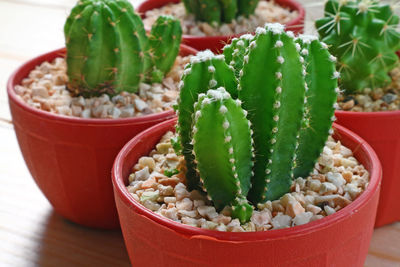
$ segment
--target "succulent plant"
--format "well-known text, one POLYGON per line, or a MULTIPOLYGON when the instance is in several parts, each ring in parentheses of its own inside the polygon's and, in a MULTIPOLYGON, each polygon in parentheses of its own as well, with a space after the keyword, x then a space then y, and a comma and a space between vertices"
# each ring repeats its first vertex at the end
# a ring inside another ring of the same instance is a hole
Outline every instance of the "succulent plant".
POLYGON ((199 178, 195 169, 194 158, 192 153, 193 149, 191 142, 191 138, 194 108, 194 103, 198 100, 197 98, 200 93, 206 93, 210 89, 224 86, 231 95, 237 97, 237 84, 234 73, 225 63, 223 55, 215 56, 211 51, 208 50, 198 53, 196 57, 191 57, 191 63, 185 68, 180 86, 180 94, 178 103, 179 123, 180 140, 183 148, 182 153, 185 157, 187 168, 187 176, 191 177, 188 181, 188 186, 191 190, 197 188, 199 184, 199 178))
POLYGON ((224 61, 224 56, 214 56, 208 52, 193 59, 183 77, 179 107, 179 124, 178 128, 185 157, 188 164, 187 181, 193 188, 199 184, 203 186, 218 209, 228 206, 232 207, 232 215, 244 222, 250 218, 252 209, 247 200, 255 204, 277 199, 289 191, 293 177, 308 176, 322 150, 331 128, 337 94, 337 81, 339 74, 335 68, 335 59, 328 51, 326 45, 313 36, 302 35, 297 38, 290 32, 284 33, 284 26, 277 24, 267 24, 265 28, 258 28, 254 37, 246 36, 243 42, 238 40, 224 50, 229 67, 224 61), (225 81, 220 80, 210 83, 210 78, 202 79, 209 68, 212 74, 219 77, 224 73, 225 81), (232 72, 238 66, 242 66, 237 79, 232 72), (227 89, 212 90, 212 88, 228 85, 227 89), (227 78, 232 80, 236 88, 227 82, 227 78), (222 64, 210 64, 214 59, 222 64), (241 51, 242 46, 246 47, 245 52, 241 51), (199 69, 203 71, 201 77, 199 69), (242 63, 237 64, 236 59, 242 63))
POLYGON ((194 152, 197 163, 197 168, 202 178, 202 182, 217 209, 222 209, 227 205, 232 204, 235 215, 243 221, 247 221, 251 217, 252 208, 247 202, 246 197, 250 187, 252 163, 252 142, 249 123, 246 117, 246 113, 241 107, 241 101, 232 99, 230 95, 223 87, 216 90, 208 90, 207 94, 200 94, 194 110, 194 120, 192 129, 194 152))
POLYGON ((395 52, 400 49, 400 33, 395 30, 399 22, 399 16, 396 15, 390 5, 381 3, 377 0, 328 0, 325 6, 325 17, 316 21, 316 26, 323 41, 329 45, 331 53, 338 58, 338 66, 341 73, 341 77, 340 82, 345 90, 349 93, 362 90, 365 88, 372 88, 381 87, 387 85, 391 80, 389 73, 398 63, 398 58, 395 52))
POLYGON ((181 29, 179 21, 169 16, 161 16, 154 24, 149 38, 146 34, 141 18, 135 13, 131 4, 125 0, 86 0, 78 2, 71 12, 65 24, 64 29, 67 51, 67 73, 69 77, 69 89, 75 93, 87 96, 98 95, 105 93, 112 95, 123 91, 136 92, 141 81, 145 80, 149 82, 159 82, 172 66, 179 51, 179 46, 181 39, 181 29))
POLYGON ((252 14, 253 14, 258 4, 259 0, 183 0, 185 7, 187 12, 195 16, 196 20, 203 21, 207 22, 211 24, 230 23, 234 19, 239 16, 243 16, 247 17, 252 14))

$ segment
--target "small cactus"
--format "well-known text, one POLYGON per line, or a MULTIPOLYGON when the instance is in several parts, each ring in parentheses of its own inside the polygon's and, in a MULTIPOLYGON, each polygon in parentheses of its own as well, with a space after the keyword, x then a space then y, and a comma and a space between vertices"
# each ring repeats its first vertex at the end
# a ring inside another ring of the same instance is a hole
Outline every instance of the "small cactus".
POLYGON ((178 128, 187 164, 192 170, 187 173, 188 183, 192 185, 203 185, 218 210, 227 205, 232 206, 232 216, 239 218, 242 222, 249 219, 253 210, 247 200, 254 204, 277 199, 289 191, 293 177, 306 176, 311 172, 329 134, 331 128, 337 91, 338 73, 335 68, 335 58, 330 55, 325 44, 319 42, 317 37, 302 35, 297 38, 290 32, 285 33, 282 24, 267 24, 265 28, 258 28, 255 36, 247 36, 241 45, 240 38, 224 49, 225 58, 230 66, 223 62, 224 56, 213 56, 208 53, 208 58, 218 58, 220 65, 211 67, 213 75, 221 77, 224 72, 225 81, 209 83, 210 78, 202 78, 199 69, 205 73, 211 61, 195 59, 191 64, 189 73, 185 73, 180 98, 178 128), (208 89, 229 84, 229 92, 233 92, 232 97, 225 89, 209 90, 208 89), (236 78, 232 70, 240 67, 239 74, 236 78), (228 77, 236 85, 235 89, 227 81, 228 77))
POLYGON ((340 81, 344 90, 349 93, 363 90, 365 88, 372 88, 382 87, 390 83, 391 79, 389 73, 398 63, 398 58, 395 52, 400 49, 400 33, 396 31, 397 26, 399 22, 399 17, 393 12, 393 8, 388 4, 384 4, 377 0, 328 0, 325 6, 325 17, 316 21, 316 26, 323 41, 330 46, 330 52, 338 58, 338 66, 341 73, 341 77, 340 81))
POLYGON ((205 94, 200 94, 194 112, 194 121, 192 130, 194 153, 196 159, 198 163, 197 167, 203 184, 214 203, 215 207, 220 210, 226 206, 233 203, 233 209, 242 221, 246 221, 250 218, 252 209, 247 212, 249 205, 245 199, 250 188, 250 184, 252 163, 252 149, 250 129, 245 111, 241 107, 241 102, 238 100, 233 100, 223 87, 216 90, 210 90, 205 94))
POLYGON ((259 0, 182 0, 188 13, 194 14, 196 20, 208 22, 210 24, 230 23, 231 21, 239 16, 243 16, 248 17, 253 14, 258 4, 259 0))
POLYGON ((224 86, 231 95, 237 96, 236 86, 237 86, 233 70, 232 70, 225 64, 223 56, 215 56, 211 51, 207 50, 197 54, 197 56, 191 58, 191 63, 185 67, 180 86, 180 96, 178 102, 179 124, 180 141, 181 141, 183 149, 182 153, 185 158, 187 167, 188 185, 189 189, 194 189, 198 187, 199 183, 199 178, 195 170, 194 157, 192 154, 193 147, 191 143, 191 137, 194 109, 194 104, 197 100, 198 95, 201 93, 206 93, 209 88, 216 88, 222 86, 224 86))
POLYGON ((65 24, 64 29, 67 51, 67 72, 69 79, 68 88, 75 93, 87 96, 99 95, 105 93, 112 95, 123 91, 136 92, 140 82, 144 79, 151 82, 159 82, 172 66, 178 53, 181 36, 181 28, 178 20, 165 16, 158 18, 153 28, 149 39, 146 34, 142 21, 134 11, 132 6, 127 0, 86 0, 79 2, 72 10, 65 24), (160 38, 164 38, 163 42, 164 46, 160 46, 160 38), (167 54, 164 49, 169 49, 167 54))

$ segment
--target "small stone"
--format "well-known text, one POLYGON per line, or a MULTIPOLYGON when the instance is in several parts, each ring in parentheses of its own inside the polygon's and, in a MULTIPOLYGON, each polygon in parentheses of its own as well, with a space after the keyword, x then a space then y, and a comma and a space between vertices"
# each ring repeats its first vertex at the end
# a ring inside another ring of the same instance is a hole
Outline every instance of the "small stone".
POLYGON ((158 184, 157 188, 159 191, 161 196, 172 196, 174 192, 174 188, 173 187, 169 185, 165 186, 161 184, 158 184))
POLYGON ((196 218, 198 215, 197 211, 195 210, 191 210, 179 209, 178 205, 177 207, 178 209, 178 215, 182 216, 182 217, 184 216, 192 218, 196 218))
POLYGON ((327 205, 324 206, 324 210, 328 216, 329 215, 336 213, 335 209, 334 209, 331 207, 327 205))
POLYGON ((144 189, 152 188, 156 188, 157 187, 157 183, 155 178, 153 177, 150 178, 143 182, 142 187, 144 189))
POLYGON ((389 93, 385 94, 382 98, 382 100, 388 104, 390 104, 397 99, 397 95, 396 94, 389 93))
POLYGON ((141 157, 139 160, 138 164, 144 167, 148 167, 149 171, 152 172, 155 168, 155 162, 153 158, 151 157, 141 157))
POLYGON ((204 217, 206 217, 210 219, 216 218, 218 215, 214 207, 210 206, 199 206, 201 207, 197 207, 197 210, 200 215, 204 217))
POLYGON ((159 191, 157 190, 152 192, 151 191, 147 192, 143 192, 143 193, 140 198, 140 201, 143 202, 147 200, 151 201, 156 202, 159 196, 159 191))
POLYGON ((281 214, 279 214, 273 218, 272 219, 272 223, 271 223, 274 229, 278 229, 290 227, 290 226, 292 219, 290 216, 281 214))
POLYGON ((164 197, 164 202, 167 204, 172 203, 176 203, 176 197, 164 197))
POLYGON ((378 89, 373 90, 371 94, 372 99, 374 100, 378 100, 382 98, 384 94, 382 88, 376 88, 378 89))
POLYGON ((179 183, 175 186, 174 191, 174 193, 177 199, 177 200, 181 200, 186 197, 190 197, 190 193, 186 190, 186 186, 184 184, 180 183, 179 183))
POLYGON ((295 201, 289 201, 289 202, 286 208, 286 214, 292 217, 293 218, 297 216, 299 214, 304 212, 305 210, 298 201, 294 200, 295 201))
POLYGON ((230 223, 231 219, 231 217, 223 215, 224 214, 219 214, 218 216, 212 219, 212 221, 219 224, 223 224, 226 225, 230 223))
POLYGON ((323 182, 325 183, 322 183, 319 193, 323 195, 324 194, 328 194, 332 193, 337 192, 337 188, 333 183, 327 182, 323 182))
POLYGON ((170 147, 172 147, 171 143, 158 143, 156 146, 156 148, 157 152, 163 154, 167 154, 169 150, 170 147))
POLYGON ((145 167, 144 168, 140 170, 135 172, 135 180, 138 181, 143 181, 147 180, 150 174, 149 173, 149 169, 147 166, 145 167))
POLYGON ((190 217, 182 217, 181 220, 182 223, 188 225, 196 227, 198 223, 198 220, 190 217))
POLYGON ((304 213, 297 214, 295 218, 293 220, 293 224, 296 225, 302 225, 308 223, 314 215, 312 212, 302 212, 304 213))
POLYGON ((272 218, 272 214, 271 213, 268 209, 264 209, 263 211, 253 211, 252 217, 251 218, 251 222, 252 222, 257 226, 262 226, 271 223, 272 218))
POLYGON ((320 190, 321 186, 321 182, 319 180, 313 179, 309 182, 309 185, 310 189, 316 192, 318 192, 320 190))
POLYGON ((344 102, 342 106, 343 110, 349 110, 354 107, 355 103, 356 102, 352 99, 346 102, 344 102))
POLYGON ((193 208, 193 204, 192 200, 189 199, 189 198, 185 198, 181 200, 176 202, 176 206, 178 209, 179 210, 191 210, 193 208))
POLYGON ((337 188, 342 187, 345 183, 346 185, 346 181, 340 173, 336 173, 328 172, 326 176, 328 181, 335 185, 337 188))
POLYGON ((312 212, 315 215, 321 212, 322 209, 320 207, 310 204, 309 203, 306 207, 306 211, 312 212))
POLYGON ((161 210, 161 215, 162 215, 172 220, 177 221, 179 220, 178 214, 178 210, 177 209, 173 207, 174 208, 166 209, 161 210))
POLYGON ((37 97, 48 98, 49 96, 48 91, 45 87, 41 86, 36 86, 38 87, 33 87, 32 90, 32 95, 33 97, 37 97))
POLYGON ((155 211, 159 210, 160 206, 159 204, 150 200, 146 200, 142 202, 143 206, 144 206, 149 209, 153 211, 155 211))
POLYGON ((326 202, 331 204, 331 206, 339 206, 342 208, 346 206, 352 202, 340 195, 336 194, 333 195, 321 196, 319 196, 315 197, 315 204, 317 204, 326 203, 326 202))
POLYGON ((147 103, 140 99, 135 99, 134 102, 135 108, 140 112, 141 112, 148 107, 147 103))

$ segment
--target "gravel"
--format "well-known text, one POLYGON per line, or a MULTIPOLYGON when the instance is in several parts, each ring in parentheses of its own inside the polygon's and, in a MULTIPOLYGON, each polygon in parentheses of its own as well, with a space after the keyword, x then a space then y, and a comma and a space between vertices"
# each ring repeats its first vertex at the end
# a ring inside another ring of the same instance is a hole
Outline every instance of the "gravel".
POLYGON ((141 83, 139 89, 138 93, 121 92, 121 93, 112 97, 105 94, 98 97, 85 98, 81 96, 77 97, 72 95, 67 89, 68 77, 66 73, 66 64, 65 59, 61 57, 57 58, 52 62, 45 62, 31 71, 28 77, 23 80, 21 85, 15 86, 15 91, 20 98, 31 107, 58 114, 68 116, 87 118, 108 118, 106 119, 134 117, 156 113, 172 109, 172 106, 176 104, 176 100, 179 93, 178 84, 183 71, 184 65, 189 62, 189 57, 184 57, 178 56, 172 69, 166 76, 161 84, 157 83, 151 84, 141 83))
POLYGON ((248 17, 250 18, 240 17, 228 24, 225 23, 220 25, 211 25, 207 23, 195 21, 194 16, 186 13, 183 3, 173 4, 169 4, 159 8, 150 10, 145 13, 145 18, 143 21, 146 28, 149 30, 157 18, 161 15, 172 15, 180 20, 184 34, 198 36, 231 35, 254 31, 258 27, 263 25, 268 22, 278 22, 284 24, 292 20, 298 16, 298 11, 292 11, 277 4, 273 1, 260 1, 255 11, 255 14, 248 17))
POLYGON ((339 95, 338 100, 338 109, 340 110, 360 112, 394 111, 400 109, 400 66, 390 72, 392 79, 392 83, 384 88, 377 88, 373 90, 369 88, 365 88, 363 92, 347 96, 343 95, 339 95))
POLYGON ((238 219, 231 219, 231 208, 225 207, 221 212, 217 211, 208 197, 195 190, 189 192, 185 184, 185 162, 183 156, 176 155, 169 140, 175 135, 171 132, 167 132, 161 139, 154 150, 146 157, 142 157, 134 167, 127 188, 133 198, 149 209, 171 220, 192 226, 220 231, 238 232, 253 231, 265 231, 275 229, 286 228, 304 224, 323 218, 334 213, 350 204, 367 188, 369 181, 369 172, 354 158, 351 150, 341 145, 340 141, 336 141, 330 137, 326 143, 322 153, 309 177, 295 179, 292 184, 291 191, 277 200, 258 205, 251 218, 250 222, 241 225, 238 219), (176 169, 177 171, 170 177, 164 174, 176 169))

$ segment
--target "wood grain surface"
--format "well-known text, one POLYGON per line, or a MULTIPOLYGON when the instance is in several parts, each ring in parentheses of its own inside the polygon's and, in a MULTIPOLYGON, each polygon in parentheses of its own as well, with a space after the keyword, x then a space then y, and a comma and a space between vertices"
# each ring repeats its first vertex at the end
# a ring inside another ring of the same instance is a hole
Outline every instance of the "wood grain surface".
MULTIPOLYGON (((34 183, 26 167, 18 146, 11 122, 11 117, 8 108, 5 85, 10 74, 22 63, 28 59, 46 52, 63 46, 64 40, 62 29, 66 17, 71 7, 75 4, 75 0, 0 0, 0 164, 0 266, 55 266, 59 267, 70 266, 130 266, 120 231, 102 231, 85 228, 67 221, 54 213, 50 205, 34 183)), ((400 267, 400 222, 375 230, 365 265, 369 267, 400 267)), ((306 32, 310 33, 314 31, 311 21, 322 15, 323 0, 299 0, 307 7, 306 32)), ((142 1, 131 1, 135 6, 142 1)))

